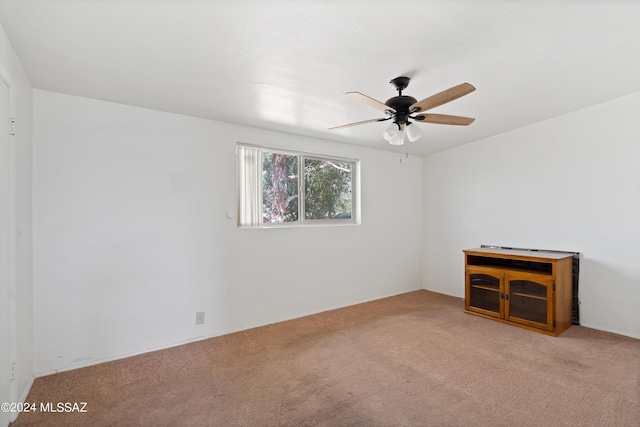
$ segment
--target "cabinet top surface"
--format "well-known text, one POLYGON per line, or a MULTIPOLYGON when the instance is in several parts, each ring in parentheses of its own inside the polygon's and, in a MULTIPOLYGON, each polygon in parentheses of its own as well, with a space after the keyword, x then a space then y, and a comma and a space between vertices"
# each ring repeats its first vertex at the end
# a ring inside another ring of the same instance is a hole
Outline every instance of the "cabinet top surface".
POLYGON ((566 253, 543 251, 533 251, 513 249, 483 248, 476 248, 474 249, 467 249, 462 251, 466 254, 477 255, 483 256, 494 255, 507 258, 533 258, 554 260, 558 260, 573 257, 574 255, 570 253, 566 253))

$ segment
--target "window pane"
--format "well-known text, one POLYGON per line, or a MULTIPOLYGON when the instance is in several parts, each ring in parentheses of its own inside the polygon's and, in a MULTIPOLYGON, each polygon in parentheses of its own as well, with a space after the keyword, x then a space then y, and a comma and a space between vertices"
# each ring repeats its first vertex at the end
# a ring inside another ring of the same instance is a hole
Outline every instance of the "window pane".
POLYGON ((352 212, 352 177, 353 163, 325 160, 305 159, 304 164, 305 191, 304 216, 306 220, 327 219, 350 219, 352 212))
POLYGON ((263 154, 263 223, 272 223, 293 222, 298 220, 298 157, 284 154, 264 151, 263 154))

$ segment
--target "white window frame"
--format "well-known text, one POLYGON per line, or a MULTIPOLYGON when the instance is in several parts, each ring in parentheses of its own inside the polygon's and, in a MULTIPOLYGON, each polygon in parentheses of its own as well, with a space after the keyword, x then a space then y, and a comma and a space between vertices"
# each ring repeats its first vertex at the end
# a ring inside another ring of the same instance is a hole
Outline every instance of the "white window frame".
POLYGON ((273 147, 237 143, 238 179, 237 193, 238 201, 238 228, 276 228, 299 227, 332 226, 360 225, 360 163, 359 159, 305 152, 273 147), (305 187, 304 170, 305 160, 316 160, 348 163, 352 164, 351 179, 351 218, 321 219, 305 219, 305 187), (262 186, 263 164, 263 152, 282 154, 298 157, 298 221, 275 223, 263 223, 263 190, 262 186), (243 168, 240 156, 240 147, 253 149, 257 150, 258 156, 257 169, 255 170, 257 182, 252 183, 257 193, 251 203, 256 203, 259 210, 259 217, 257 221, 246 223, 246 218, 243 214, 242 209, 243 201, 247 202, 247 196, 243 195, 242 175, 243 168))

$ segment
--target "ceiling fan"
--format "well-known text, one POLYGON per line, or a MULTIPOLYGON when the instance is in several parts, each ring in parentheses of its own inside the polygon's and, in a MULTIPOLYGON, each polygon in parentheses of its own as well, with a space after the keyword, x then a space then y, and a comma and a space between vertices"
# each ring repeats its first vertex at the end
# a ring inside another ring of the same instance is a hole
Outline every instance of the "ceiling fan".
POLYGON ((405 138, 405 133, 410 142, 415 142, 421 135, 420 129, 411 125, 415 122, 465 126, 470 124, 476 119, 467 117, 438 114, 423 114, 423 112, 457 99, 474 91, 475 87, 468 83, 463 83, 419 101, 410 96, 403 95, 402 91, 407 87, 410 81, 410 77, 397 77, 389 82, 398 90, 399 94, 383 103, 358 92, 347 92, 346 95, 369 106, 384 112, 388 117, 368 120, 329 128, 330 131, 369 123, 393 120, 382 136, 392 145, 403 145, 405 138))

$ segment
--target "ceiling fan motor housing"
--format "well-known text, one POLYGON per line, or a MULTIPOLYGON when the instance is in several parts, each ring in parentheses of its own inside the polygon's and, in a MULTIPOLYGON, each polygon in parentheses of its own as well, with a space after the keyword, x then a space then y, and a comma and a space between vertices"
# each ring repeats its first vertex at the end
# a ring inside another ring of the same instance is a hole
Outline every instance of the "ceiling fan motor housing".
POLYGON ((384 104, 395 110, 395 114, 393 114, 394 122, 399 125, 408 123, 409 113, 410 115, 409 107, 417 102, 416 98, 402 95, 402 91, 407 87, 410 81, 409 77, 402 76, 393 79, 389 82, 398 90, 399 95, 389 99, 384 104))
POLYGON ((389 99, 384 104, 392 108, 396 111, 395 118, 394 122, 401 124, 407 124, 410 112, 409 107, 417 102, 417 101, 414 97, 401 95, 389 99))

